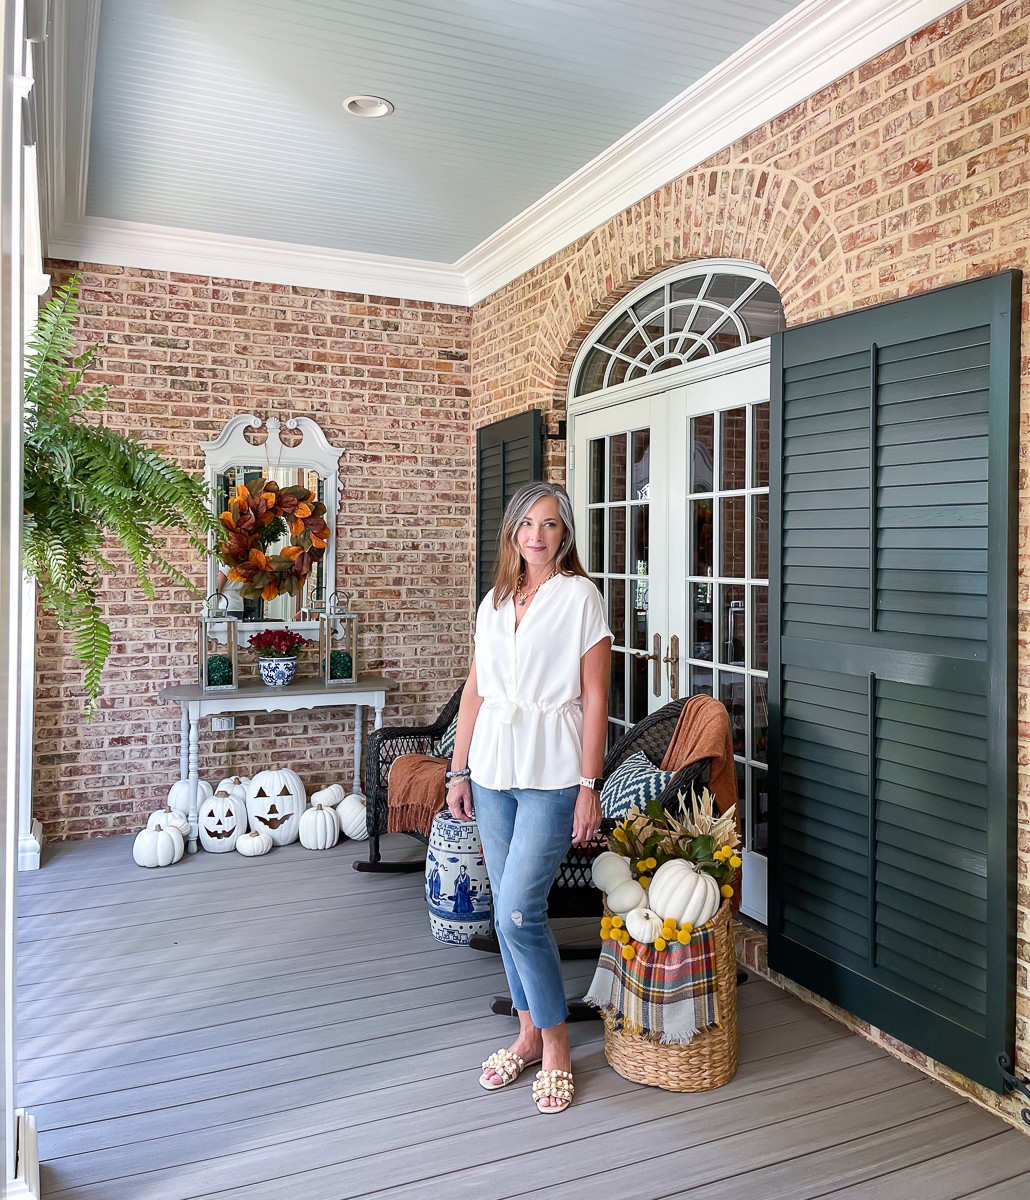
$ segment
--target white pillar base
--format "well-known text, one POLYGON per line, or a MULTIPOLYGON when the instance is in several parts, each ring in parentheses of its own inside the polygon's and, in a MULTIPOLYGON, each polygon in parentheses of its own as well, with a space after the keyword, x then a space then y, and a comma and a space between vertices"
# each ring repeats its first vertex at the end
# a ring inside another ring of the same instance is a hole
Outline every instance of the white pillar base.
POLYGON ((40 858, 43 841, 43 831, 41 822, 35 817, 31 818, 30 831, 19 836, 18 849, 18 871, 36 870, 40 868, 40 858))
POLYGON ((16 1178, 7 1182, 6 1197, 10 1200, 39 1200, 40 1192, 38 1146, 36 1119, 21 1108, 15 1112, 17 1145, 16 1158, 16 1178))

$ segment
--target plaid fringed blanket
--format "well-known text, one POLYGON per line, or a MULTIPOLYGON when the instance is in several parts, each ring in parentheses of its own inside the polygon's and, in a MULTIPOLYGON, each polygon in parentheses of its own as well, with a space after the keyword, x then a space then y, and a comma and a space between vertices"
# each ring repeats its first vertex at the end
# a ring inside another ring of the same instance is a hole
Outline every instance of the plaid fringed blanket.
POLYGON ((608 1028, 638 1034, 657 1044, 689 1044, 697 1032, 721 1023, 716 987, 715 924, 711 922, 693 934, 689 947, 671 943, 664 950, 634 942, 636 956, 628 963, 622 956, 620 943, 609 937, 603 943, 597 969, 584 1000, 600 1010, 608 1028))

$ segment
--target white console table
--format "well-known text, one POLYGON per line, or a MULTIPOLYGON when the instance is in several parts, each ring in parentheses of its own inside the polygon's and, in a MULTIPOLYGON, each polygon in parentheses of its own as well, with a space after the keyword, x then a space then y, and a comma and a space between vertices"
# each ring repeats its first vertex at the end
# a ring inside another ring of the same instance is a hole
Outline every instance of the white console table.
POLYGON ((179 703, 181 708, 180 778, 190 782, 189 835, 188 851, 196 852, 198 833, 198 768, 199 722, 203 717, 241 712, 284 712, 321 708, 351 706, 355 708, 353 790, 361 792, 360 776, 363 708, 370 705, 375 711, 375 729, 382 728, 382 716, 387 694, 397 690, 400 684, 383 676, 360 676, 356 683, 327 687, 316 678, 299 678, 282 688, 268 687, 259 683, 245 684, 234 691, 217 692, 205 691, 198 685, 174 684, 161 689, 159 695, 165 701, 179 703))

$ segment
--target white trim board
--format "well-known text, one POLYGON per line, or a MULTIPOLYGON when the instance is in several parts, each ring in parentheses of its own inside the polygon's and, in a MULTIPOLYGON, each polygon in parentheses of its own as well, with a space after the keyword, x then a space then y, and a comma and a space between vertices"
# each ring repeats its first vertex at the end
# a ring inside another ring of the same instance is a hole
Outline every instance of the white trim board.
POLYGON ((346 251, 84 216, 48 237, 47 257, 280 284, 463 305, 471 303, 464 275, 451 264, 352 253, 346 251))
MULTIPOLYGON (((44 126, 76 152, 59 182, 74 179, 73 194, 46 197, 45 211, 68 216, 61 228, 48 228, 47 253, 52 257, 461 304, 473 305, 713 154, 953 9, 955 0, 806 0, 453 264, 394 258, 84 216, 85 178, 75 172, 82 146, 88 146, 88 129, 68 129, 64 119, 48 119, 44 126)), ((86 97, 64 97, 69 125, 88 120, 91 106, 86 97)), ((91 90, 90 70, 71 73, 69 85, 78 75, 91 90)), ((69 55, 77 52, 61 37, 54 40, 69 55)), ((61 157, 62 146, 49 148, 48 161, 61 157)), ((47 182, 58 183, 58 172, 47 172, 47 182)))

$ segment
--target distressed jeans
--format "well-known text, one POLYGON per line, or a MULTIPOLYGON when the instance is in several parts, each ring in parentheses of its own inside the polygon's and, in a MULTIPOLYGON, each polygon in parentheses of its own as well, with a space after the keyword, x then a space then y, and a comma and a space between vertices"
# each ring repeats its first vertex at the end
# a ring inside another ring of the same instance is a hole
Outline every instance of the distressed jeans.
POLYGON ((568 1012, 558 950, 547 919, 547 896, 561 862, 570 848, 575 805, 579 791, 578 785, 558 790, 513 789, 506 791, 489 790, 472 782, 475 811, 493 896, 495 926, 514 1008, 529 1012, 536 1028, 547 1028, 565 1021, 568 1012))

